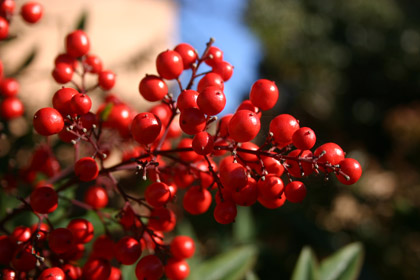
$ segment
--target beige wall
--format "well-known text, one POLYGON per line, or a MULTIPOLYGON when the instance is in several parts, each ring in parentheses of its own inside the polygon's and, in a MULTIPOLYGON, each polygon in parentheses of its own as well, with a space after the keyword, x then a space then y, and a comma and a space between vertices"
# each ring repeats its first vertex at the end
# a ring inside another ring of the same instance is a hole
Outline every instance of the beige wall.
MULTIPOLYGON (((38 0, 44 7, 45 14, 41 21, 34 25, 25 24, 19 16, 15 16, 11 25, 11 34, 18 34, 18 38, 12 41, 0 46, 0 56, 7 70, 13 71, 33 48, 37 49, 36 59, 18 79, 21 83, 20 95, 27 108, 27 113, 29 117, 40 107, 51 106, 51 96, 60 86, 53 81, 51 74, 54 59, 57 54, 64 51, 64 38, 66 34, 74 29, 80 17, 85 10, 89 14, 86 29, 91 41, 91 53, 101 56, 105 68, 112 70, 117 74, 117 83, 113 92, 129 103, 134 107, 141 109, 144 103, 138 92, 138 83, 145 73, 156 73, 154 62, 157 53, 174 46, 176 37, 175 22, 176 5, 171 1, 167 0, 64 0, 38 0)), ((19 1, 17 9, 24 3, 19 1)), ((102 93, 98 90, 97 95, 102 93)))

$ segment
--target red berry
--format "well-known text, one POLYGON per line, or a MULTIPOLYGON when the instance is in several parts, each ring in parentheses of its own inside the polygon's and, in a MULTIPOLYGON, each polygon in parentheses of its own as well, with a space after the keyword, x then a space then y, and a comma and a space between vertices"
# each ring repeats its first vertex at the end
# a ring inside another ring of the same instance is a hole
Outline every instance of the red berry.
POLYGON ((151 102, 162 100, 168 93, 168 89, 167 85, 164 80, 163 81, 160 77, 153 75, 146 75, 140 82, 139 87, 139 91, 143 98, 151 102))
POLYGON ((123 104, 113 104, 109 103, 98 109, 97 116, 103 120, 104 120, 103 125, 105 127, 111 128, 117 130, 122 137, 127 138, 131 136, 130 130, 130 126, 133 120, 132 111, 127 105, 123 104), (109 109, 108 105, 112 108, 108 111, 108 114, 104 115, 103 112, 105 108, 109 109))
POLYGON ((216 63, 224 61, 223 60, 223 53, 218 47, 212 46, 211 46, 208 51, 207 54, 208 59, 205 59, 205 63, 210 66, 213 67, 216 63))
POLYGON ((81 181, 88 182, 93 180, 97 178, 99 171, 98 165, 94 159, 90 157, 85 157, 80 159, 75 163, 74 170, 74 171, 77 177, 78 176, 81 181))
POLYGON ((260 179, 258 182, 258 191, 259 195, 268 200, 270 200, 274 199, 280 195, 284 190, 284 185, 282 179, 274 175, 267 175, 264 180, 260 179))
MULTIPOLYGON (((291 176, 292 176, 296 178, 300 178, 303 176, 307 176, 313 173, 312 163, 310 162, 301 161, 301 166, 297 160, 289 159, 286 160, 286 161, 287 169, 291 176)), ((288 154, 289 157, 304 158, 302 159, 309 158, 313 158, 313 155, 311 151, 307 150, 302 151, 302 150, 297 149, 292 151, 288 154)))
POLYGON ((179 123, 182 130, 184 132, 187 134, 194 135, 204 130, 206 126, 206 119, 204 113, 200 110, 196 108, 187 108, 183 110, 182 109, 180 116, 179 123))
POLYGON ((316 141, 316 136, 314 132, 311 128, 307 127, 302 127, 297 130, 293 133, 292 139, 293 145, 297 148, 301 150, 308 150, 312 148, 315 145, 316 141))
POLYGON ((137 261, 140 256, 142 251, 141 248, 140 244, 137 240, 132 237, 128 236, 125 236, 116 243, 114 247, 115 253, 115 258, 121 263, 125 265, 129 265, 133 264, 137 261))
MULTIPOLYGON (((195 152, 193 151, 182 151, 184 152, 179 152, 179 156, 181 160, 188 162, 195 162, 202 158, 202 157, 195 152)), ((189 138, 183 138, 178 144, 177 148, 179 149, 186 148, 192 148, 192 143, 193 139, 189 138)))
POLYGON ((62 280, 66 279, 66 278, 65 274, 61 268, 57 267, 52 267, 50 268, 44 269, 40 275, 38 276, 37 280, 62 280))
POLYGON ((145 192, 145 198, 148 203, 153 207, 159 207, 163 206, 168 203, 169 199, 171 198, 171 194, 168 185, 164 183, 160 182, 156 182, 148 186, 145 192))
POLYGON ((69 229, 65 228, 57 228, 50 232, 49 236, 48 237, 48 244, 51 250, 57 254, 61 254, 66 252, 70 250, 74 245, 74 240, 72 232, 69 229))
POLYGON ((133 119, 131 127, 131 132, 134 139, 139 143, 145 145, 153 143, 159 135, 161 131, 162 125, 160 120, 153 114, 144 112, 139 114, 133 119))
POLYGON ((307 191, 305 186, 302 182, 298 181, 293 181, 286 185, 284 193, 288 201, 295 203, 299 203, 303 201, 303 200, 306 196, 307 191))
POLYGON ((148 224, 153 230, 164 231, 162 232, 167 232, 171 231, 175 227, 176 221, 176 217, 172 210, 171 210, 167 208, 155 208, 151 211, 150 215, 151 219, 150 217, 148 224))
POLYGON ((16 5, 15 0, 4 0, 1 4, 0 9, 0 13, 3 12, 6 16, 12 16, 15 10, 16 5))
POLYGON ((56 65, 60 63, 64 63, 70 65, 73 69, 74 70, 77 68, 78 64, 78 60, 75 58, 66 53, 61 53, 63 54, 59 54, 55 59, 54 64, 56 65))
POLYGON ((189 213, 193 215, 197 215, 205 213, 209 208, 211 204, 212 200, 212 197, 210 193, 207 189, 203 188, 200 186, 191 186, 187 191, 184 196, 183 201, 183 206, 185 210, 189 213))
POLYGON ((6 39, 8 37, 9 31, 9 24, 7 20, 2 17, 0 17, 0 40, 6 39))
POLYGON ((114 242, 109 236, 105 235, 101 235, 94 241, 92 249, 92 255, 97 258, 103 258, 109 260, 111 260, 114 256, 114 247, 115 243, 114 242))
POLYGON ((362 169, 360 164, 357 160, 350 158, 345 158, 345 159, 339 162, 340 170, 341 172, 338 174, 336 174, 338 180, 342 183, 346 185, 350 185, 355 183, 358 181, 362 174, 362 169), (349 177, 347 179, 342 173, 349 177))
POLYGON ((65 116, 68 115, 72 115, 71 100, 76 94, 80 93, 78 91, 72 88, 66 88, 64 87, 55 92, 53 96, 52 101, 53 107, 63 115, 65 116))
POLYGON ((124 279, 122 277, 122 273, 120 269, 116 267, 111 267, 111 271, 110 275, 107 280, 120 280, 124 279))
POLYGON ((111 273, 111 265, 109 261, 104 259, 97 258, 97 259, 93 258, 93 259, 88 260, 83 267, 83 279, 88 280, 107 280, 111 273))
POLYGON ((148 110, 150 111, 149 112, 154 114, 161 122, 163 126, 167 126, 172 115, 172 111, 170 107, 167 104, 163 103, 159 103, 161 104, 157 104, 148 110))
POLYGON ((85 56, 83 60, 83 64, 87 72, 99 74, 102 70, 103 66, 102 61, 98 56, 90 54, 89 54, 85 56))
POLYGON ((181 56, 178 52, 170 50, 166 50, 166 51, 160 53, 157 57, 156 61, 156 65, 157 71, 162 78, 167 79, 169 80, 178 78, 183 71, 184 70, 183 61, 181 56))
POLYGON ((93 238, 94 234, 94 229, 92 223, 87 220, 82 218, 77 218, 79 219, 75 219, 71 220, 67 227, 72 233, 74 238, 74 242, 77 243, 86 243, 90 241, 93 238))
POLYGON ((10 237, 12 241, 17 243, 20 242, 20 243, 28 241, 31 237, 32 233, 30 228, 25 226, 17 226, 13 231, 10 237))
POLYGON ((85 32, 81 30, 76 30, 66 36, 65 42, 66 50, 67 54, 75 58, 77 58, 87 54, 89 52, 90 46, 89 38, 85 32))
POLYGON ((181 111, 187 108, 198 108, 197 102, 197 98, 199 94, 197 91, 189 89, 190 90, 183 90, 180 94, 177 99, 177 105, 179 110, 181 111))
POLYGON ((205 114, 210 116, 219 114, 224 108, 226 104, 226 99, 225 95, 222 90, 221 90, 216 86, 209 86, 211 87, 207 87, 202 91, 200 92, 197 98, 197 104, 200 110, 205 114))
POLYGON ((341 147, 338 145, 334 143, 325 143, 317 148, 314 152, 314 156, 319 158, 317 162, 320 166, 319 167, 320 170, 324 172, 330 172, 333 170, 330 168, 325 168, 321 165, 328 163, 332 165, 336 165, 340 163, 344 159, 345 155, 341 147))
POLYGON ((33 120, 33 124, 36 131, 43 136, 47 136, 59 133, 63 129, 64 125, 64 121, 61 115, 58 111, 53 108, 46 107, 38 110, 35 114, 33 120))
POLYGON ((43 14, 43 8, 41 4, 37 2, 26 2, 21 8, 21 15, 23 19, 27 22, 32 24, 37 22, 42 18, 43 14))
POLYGON ((17 275, 15 271, 9 268, 5 268, 0 271, 0 275, 2 280, 16 280, 17 278, 16 274, 17 275))
POLYGON ((116 77, 115 73, 109 70, 103 70, 105 71, 101 71, 98 75, 98 83, 100 87, 104 90, 109 90, 113 88, 114 86, 116 81, 116 77))
POLYGON ((167 263, 165 267, 165 274, 169 280, 182 280, 188 277, 190 270, 188 263, 184 260, 182 260, 170 259, 167 263))
POLYGON ((60 84, 65 84, 71 81, 72 80, 74 69, 73 71, 72 65, 65 63, 59 63, 55 65, 55 67, 52 72, 52 75, 55 81, 60 84))
POLYGON ((160 279, 163 275, 164 271, 164 268, 162 263, 160 259, 155 255, 148 255, 144 257, 140 259, 140 260, 137 264, 135 269, 135 273, 138 280, 156 280, 160 279))
POLYGON ((211 72, 202 77, 198 83, 197 87, 197 91, 199 92, 203 91, 206 87, 212 86, 216 86, 220 88, 220 90, 223 90, 224 88, 224 82, 222 78, 219 74, 211 72))
POLYGON ((18 271, 21 271, 26 272, 31 270, 35 268, 36 266, 37 259, 36 259, 35 255, 32 254, 32 249, 33 249, 32 245, 26 244, 28 243, 22 243, 24 244, 20 244, 14 252, 12 256, 12 260, 11 261, 12 267, 18 271))
POLYGON ((82 269, 79 267, 74 265, 68 264, 64 264, 62 267, 63 272, 64 272, 66 277, 64 278, 67 280, 76 280, 81 278, 82 276, 82 269))
POLYGON ((193 149, 197 154, 202 155, 206 155, 211 153, 213 149, 214 145, 213 137, 207 132, 203 131, 196 134, 193 139, 192 144, 193 149))
POLYGON ((19 90, 19 84, 17 80, 13 78, 6 78, 2 80, 1 79, 0 88, 0 95, 2 95, 4 97, 9 97, 17 95, 17 94, 19 90))
POLYGON ((223 116, 218 123, 218 126, 217 130, 220 137, 225 138, 229 136, 228 125, 230 121, 233 116, 233 114, 228 114, 224 116, 223 116))
POLYGON ((58 196, 55 190, 52 188, 48 186, 42 186, 44 187, 39 187, 33 190, 30 196, 30 204, 33 210, 38 213, 43 214, 47 214, 53 212, 57 208, 58 204, 58 196))
POLYGON ((243 100, 239 106, 238 106, 236 111, 244 110, 248 110, 257 114, 258 118, 261 118, 262 113, 261 113, 260 109, 253 104, 250 100, 243 100))
POLYGON ((230 190, 238 190, 247 185, 248 181, 248 176, 245 168, 241 164, 232 162, 232 157, 225 157, 220 164, 220 180, 224 186, 230 190))
POLYGON ((270 123, 269 129, 273 136, 275 141, 278 145, 282 147, 292 143, 292 137, 295 131, 299 129, 299 124, 297 120, 292 116, 288 114, 281 114, 274 118, 270 123))
POLYGON ((0 101, 0 115, 3 119, 8 120, 9 120, 22 116, 24 112, 24 107, 20 99, 16 97, 8 97, 0 101))
POLYGON ((217 204, 214 210, 214 217, 217 222, 221 224, 228 224, 233 223, 235 219, 237 214, 237 210, 236 206, 234 202, 230 200, 226 200, 217 204))
POLYGON ((212 68, 212 72, 219 74, 223 80, 224 82, 228 81, 231 77, 233 73, 233 66, 229 63, 225 61, 215 62, 212 68))
POLYGON ((90 110, 92 106, 92 102, 89 96, 85 94, 77 93, 79 94, 74 95, 72 98, 70 103, 72 112, 78 115, 82 115, 87 114, 90 110))
POLYGON ((248 178, 248 184, 243 187, 237 190, 233 191, 232 192, 232 198, 235 203, 241 206, 250 206, 254 204, 257 201, 258 197, 258 189, 256 181, 251 177, 252 178, 248 178))
POLYGON ((195 246, 194 241, 191 237, 187 236, 177 236, 171 241, 170 246, 170 250, 173 257, 179 260, 190 258, 194 255, 195 250, 195 246))
POLYGON ((282 197, 277 197, 273 199, 267 199, 261 196, 258 197, 258 200, 260 204, 269 209, 275 209, 280 207, 284 204, 286 200, 286 196, 284 194, 280 196, 282 197))
POLYGON ((188 69, 192 67, 192 64, 196 62, 198 57, 198 56, 195 50, 190 44, 184 43, 179 43, 174 49, 175 51, 179 53, 182 58, 184 69, 188 69))
POLYGON ((268 110, 272 109, 275 105, 277 101, 279 96, 279 92, 277 87, 274 82, 264 79, 257 80, 252 86, 250 93, 250 99, 253 104, 262 110, 268 110))
POLYGON ((246 142, 250 141, 256 137, 259 132, 261 125, 260 120, 256 114, 250 111, 246 110, 240 110, 235 113, 232 117, 228 125, 229 134, 232 139, 238 142, 246 142))
MULTIPOLYGON (((258 156, 254 154, 246 152, 242 152, 238 150, 238 154, 241 160, 251 162, 255 162, 259 160, 258 156)), ((258 145, 255 144, 251 142, 244 142, 240 144, 240 148, 243 149, 251 151, 256 151, 259 149, 258 145)))
POLYGON ((84 196, 84 201, 95 209, 100 209, 105 207, 108 203, 108 195, 105 189, 99 186, 93 185, 95 186, 90 186, 86 191, 85 195, 84 196))

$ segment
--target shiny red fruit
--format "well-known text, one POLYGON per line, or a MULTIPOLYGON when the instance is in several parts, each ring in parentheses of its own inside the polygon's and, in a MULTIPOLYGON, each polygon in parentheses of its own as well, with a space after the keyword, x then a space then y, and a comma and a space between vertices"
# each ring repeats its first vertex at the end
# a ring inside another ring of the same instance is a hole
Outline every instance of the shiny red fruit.
POLYGON ((90 48, 90 44, 89 39, 87 35, 84 31, 80 30, 76 30, 66 36, 65 42, 66 52, 71 56, 75 58, 77 58, 87 54, 89 52, 90 48))
POLYGON ((26 2, 21 8, 20 14, 25 21, 32 24, 37 22, 42 18, 43 14, 43 8, 41 4, 37 2, 26 2))
POLYGON ((46 107, 38 110, 35 114, 33 120, 33 124, 36 131, 43 136, 47 136, 59 133, 63 129, 64 125, 64 121, 61 114, 57 110, 53 108, 46 107))

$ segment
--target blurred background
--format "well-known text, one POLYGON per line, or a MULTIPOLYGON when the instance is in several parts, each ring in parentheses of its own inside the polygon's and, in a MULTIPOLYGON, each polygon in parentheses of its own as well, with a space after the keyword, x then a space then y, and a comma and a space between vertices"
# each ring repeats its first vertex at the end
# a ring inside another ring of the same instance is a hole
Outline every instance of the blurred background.
MULTIPOLYGON (((223 113, 232 113, 241 101, 248 98, 249 89, 257 78, 273 79, 279 87, 281 95, 277 106, 263 115, 265 130, 272 117, 282 113, 292 114, 305 126, 311 127, 317 133, 317 145, 328 142, 336 142, 351 156, 360 161, 364 172, 360 181, 353 186, 344 186, 333 178, 311 177, 308 181, 308 196, 302 204, 294 205, 288 203, 278 210, 269 210, 257 205, 247 209, 239 209, 238 221, 232 226, 222 226, 213 221, 211 212, 198 217, 182 216, 177 231, 194 235, 200 246, 197 256, 192 262, 192 270, 208 259, 246 244, 257 244, 256 259, 247 267, 258 279, 289 279, 303 246, 311 246, 320 260, 347 244, 356 241, 363 243, 365 254, 360 279, 416 279, 420 273, 420 52, 420 3, 406 0, 347 1, 341 0, 270 0, 146 1, 135 0, 113 1, 45 1, 46 18, 39 28, 16 22, 15 28, 33 34, 33 41, 15 41, 0 46, 5 69, 17 69, 20 62, 12 54, 22 58, 36 49, 35 59, 16 76, 22 83, 21 95, 28 108, 27 119, 42 104, 47 104, 57 87, 50 76, 54 57, 64 47, 61 39, 84 18, 94 51, 102 58, 106 67, 115 70, 118 76, 116 93, 138 109, 150 106, 138 98, 137 84, 145 73, 156 73, 153 65, 156 54, 181 42, 191 43, 201 53, 210 37, 216 38, 215 45, 224 51, 224 59, 235 66, 234 75, 225 88, 228 104, 223 113), (19 53, 15 51, 19 45, 23 48, 19 53)), ((3 171, 10 165, 13 141, 31 132, 28 125, 24 132, 12 132, 12 137, 0 139, 0 163, 3 171)), ((24 126, 25 120, 20 120, 18 127, 24 126)), ((32 148, 21 144, 24 149, 32 148)))

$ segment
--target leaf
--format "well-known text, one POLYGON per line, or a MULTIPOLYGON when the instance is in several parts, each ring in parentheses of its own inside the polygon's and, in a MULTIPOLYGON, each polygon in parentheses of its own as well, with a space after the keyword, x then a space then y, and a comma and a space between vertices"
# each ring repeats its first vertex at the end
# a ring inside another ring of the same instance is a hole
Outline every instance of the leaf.
POLYGON ((78 21, 75 29, 78 30, 85 30, 86 26, 86 24, 88 16, 88 12, 86 11, 87 10, 83 11, 78 21))
POLYGON ((35 49, 33 49, 26 57, 23 61, 21 65, 17 67, 15 71, 9 74, 7 75, 11 77, 15 77, 17 76, 31 64, 35 58, 37 54, 37 50, 35 49))
POLYGON ((106 121, 108 118, 111 112, 113 107, 113 103, 108 103, 105 107, 103 111, 102 111, 100 115, 100 119, 103 121, 106 121))
POLYGON ((127 280, 137 280, 136 276, 135 275, 135 270, 136 264, 132 264, 134 265, 123 265, 120 267, 122 275, 122 279, 127 280))
POLYGON ((217 280, 224 279, 228 280, 243 279, 247 273, 253 269, 257 258, 257 247, 249 245, 236 248, 216 256, 206 261, 193 269, 192 268, 192 273, 188 279, 191 280, 217 280))
POLYGON ((363 246, 357 242, 348 245, 338 251, 331 256, 322 261, 320 267, 320 279, 325 280, 349 280, 356 279, 360 273, 361 268, 363 260, 364 254, 363 246))
POLYGON ((253 240, 255 236, 255 226, 250 207, 238 207, 237 218, 236 216, 235 222, 233 225, 233 232, 234 240, 240 243, 242 243, 249 242, 253 240))
POLYGON ((318 276, 318 264, 314 254, 311 248, 307 247, 304 247, 301 252, 298 260, 293 272, 292 279, 293 280, 312 280, 319 279, 318 276))

